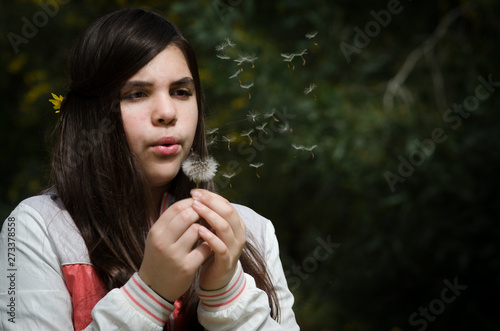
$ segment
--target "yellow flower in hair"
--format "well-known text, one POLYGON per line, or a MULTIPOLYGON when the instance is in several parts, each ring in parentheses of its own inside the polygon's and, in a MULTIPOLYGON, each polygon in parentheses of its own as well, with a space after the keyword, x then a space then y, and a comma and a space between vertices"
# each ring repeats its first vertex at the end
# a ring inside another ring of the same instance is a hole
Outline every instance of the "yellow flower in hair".
POLYGON ((63 96, 61 95, 57 96, 56 94, 52 93, 51 94, 54 99, 49 99, 49 100, 54 106, 53 108, 56 110, 55 113, 59 113, 60 111, 61 104, 63 100, 63 96))

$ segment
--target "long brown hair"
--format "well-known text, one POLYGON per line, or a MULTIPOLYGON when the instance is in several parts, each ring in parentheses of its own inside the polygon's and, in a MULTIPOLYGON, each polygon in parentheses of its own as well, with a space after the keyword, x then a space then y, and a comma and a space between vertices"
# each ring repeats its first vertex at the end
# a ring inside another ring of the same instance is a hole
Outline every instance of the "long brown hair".
MULTIPOLYGON (((108 290, 122 286, 140 267, 144 253, 145 241, 148 231, 148 205, 151 197, 144 176, 129 147, 121 119, 120 104, 120 90, 124 83, 165 48, 168 44, 174 44, 183 52, 194 80, 199 114, 195 137, 192 147, 193 151, 203 156, 208 154, 205 140, 203 111, 200 82, 195 55, 190 45, 175 26, 160 15, 139 9, 122 9, 102 17, 89 26, 76 43, 69 58, 70 84, 61 106, 61 119, 56 127, 57 139, 53 153, 51 181, 64 205, 74 220, 88 248, 90 259, 100 278, 108 290)), ((240 258, 244 271, 254 277, 257 285, 268 294, 272 317, 278 320, 279 308, 277 296, 269 277, 263 256, 247 242, 240 258)), ((199 328, 197 313, 198 298, 193 286, 183 295, 181 313, 184 326, 191 329, 199 328)), ((170 184, 170 193, 178 200, 189 197, 189 192, 194 186, 181 170, 170 184)), ((214 191, 213 181, 201 185, 206 189, 214 191)))

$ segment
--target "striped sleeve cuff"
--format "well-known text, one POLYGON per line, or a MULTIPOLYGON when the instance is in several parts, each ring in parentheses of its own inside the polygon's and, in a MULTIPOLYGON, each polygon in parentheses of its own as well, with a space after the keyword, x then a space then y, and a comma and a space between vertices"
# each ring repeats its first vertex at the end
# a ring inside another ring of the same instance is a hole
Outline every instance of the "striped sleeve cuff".
POLYGON ((167 321, 170 314, 174 311, 175 307, 152 290, 149 286, 144 283, 136 272, 127 283, 120 289, 124 294, 127 299, 135 309, 158 325, 163 326, 167 321))
POLYGON ((224 287, 220 289, 213 291, 208 291, 202 290, 198 283, 197 288, 197 293, 200 299, 202 305, 208 310, 213 310, 214 311, 221 307, 227 306, 238 298, 244 291, 246 287, 246 278, 241 265, 240 261, 238 261, 238 265, 235 274, 229 283, 224 287))

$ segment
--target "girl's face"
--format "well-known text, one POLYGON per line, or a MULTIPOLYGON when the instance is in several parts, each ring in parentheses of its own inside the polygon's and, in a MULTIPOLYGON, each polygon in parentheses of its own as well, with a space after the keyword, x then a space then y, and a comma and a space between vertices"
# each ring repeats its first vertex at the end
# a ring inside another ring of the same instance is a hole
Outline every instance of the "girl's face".
POLYGON ((169 45, 146 65, 127 81, 121 91, 121 109, 122 119, 128 142, 132 152, 139 161, 152 189, 165 187, 177 174, 183 161, 187 157, 192 145, 197 125, 198 113, 194 82, 185 58, 181 50, 177 46, 169 45))

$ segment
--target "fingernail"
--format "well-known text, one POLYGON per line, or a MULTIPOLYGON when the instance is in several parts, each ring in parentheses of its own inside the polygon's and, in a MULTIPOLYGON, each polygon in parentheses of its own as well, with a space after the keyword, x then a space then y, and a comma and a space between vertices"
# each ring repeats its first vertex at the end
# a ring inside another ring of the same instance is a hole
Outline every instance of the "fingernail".
POLYGON ((193 190, 192 189, 191 194, 194 199, 198 199, 201 198, 202 194, 199 190, 193 190))
POLYGON ((204 207, 202 203, 200 201, 196 200, 193 202, 193 206, 201 209, 202 208, 204 207))

